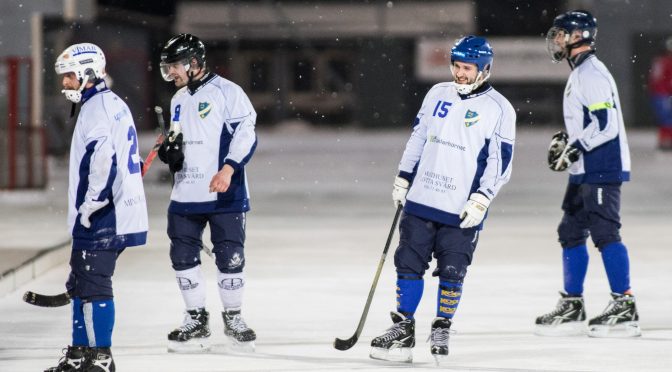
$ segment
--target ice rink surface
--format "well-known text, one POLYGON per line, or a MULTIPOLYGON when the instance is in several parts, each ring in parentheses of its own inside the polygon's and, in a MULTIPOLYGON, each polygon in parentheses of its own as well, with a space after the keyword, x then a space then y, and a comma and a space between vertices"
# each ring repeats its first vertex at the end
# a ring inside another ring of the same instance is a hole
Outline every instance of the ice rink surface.
MULTIPOLYGON (((225 345, 213 262, 206 256, 202 256, 208 284, 208 304, 215 348, 208 354, 182 355, 166 353, 166 334, 182 322, 183 303, 169 262, 165 212, 169 196, 169 185, 157 181, 161 166, 157 161, 147 178, 146 189, 150 212, 149 245, 127 250, 119 259, 115 276, 116 321, 113 351, 118 371, 377 371, 403 369, 436 369, 426 341, 435 310, 437 278, 426 277, 425 295, 417 312, 417 343, 412 364, 399 364, 368 359, 369 341, 390 325, 388 312, 395 307, 393 251, 399 238, 395 237, 360 341, 350 351, 337 351, 331 346, 335 337, 348 338, 354 333, 395 211, 390 200, 391 184, 409 132, 307 131, 260 131, 258 150, 248 169, 253 211, 248 214, 246 260, 247 281, 243 314, 258 336, 256 353, 249 354, 233 352, 225 345)), ((449 356, 440 369, 462 371, 672 371, 672 220, 672 153, 656 152, 654 132, 629 131, 633 165, 633 181, 622 187, 622 237, 630 251, 632 287, 637 298, 643 336, 635 339, 593 339, 586 337, 543 338, 532 334, 535 317, 552 309, 562 288, 560 252, 555 230, 561 214, 559 206, 568 176, 549 171, 545 165, 546 149, 552 130, 518 130, 512 180, 494 201, 465 283, 463 298, 454 320, 449 356)), ((62 292, 69 266, 63 264, 0 300, 0 372, 40 371, 55 364, 70 341, 70 308, 36 308, 20 301, 25 290, 51 294, 62 292)), ((589 318, 601 312, 609 301, 609 289, 599 253, 592 247, 585 296, 589 318)), ((41 242, 29 225, 25 227, 25 239, 39 247, 41 242)), ((50 207, 43 217, 65 219, 58 207, 50 207)), ((54 177, 55 191, 63 188, 64 179, 54 177)))

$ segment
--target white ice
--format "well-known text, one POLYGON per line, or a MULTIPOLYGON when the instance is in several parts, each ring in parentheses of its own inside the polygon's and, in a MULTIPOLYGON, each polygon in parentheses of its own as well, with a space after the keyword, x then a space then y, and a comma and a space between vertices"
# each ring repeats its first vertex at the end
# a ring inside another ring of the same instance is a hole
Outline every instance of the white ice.
MULTIPOLYGON (((260 131, 258 151, 248 169, 253 211, 248 216, 246 287, 243 315, 258 334, 255 354, 232 353, 225 347, 213 263, 206 255, 202 257, 208 282, 208 307, 211 313, 214 351, 208 354, 184 355, 166 353, 166 334, 181 322, 183 305, 169 262, 165 212, 169 195, 168 185, 156 182, 162 164, 155 163, 146 185, 150 211, 149 245, 126 250, 119 260, 114 278, 116 311, 113 351, 118 371, 374 371, 400 369, 435 369, 426 340, 435 311, 436 278, 427 277, 424 297, 417 313, 417 342, 413 364, 389 363, 368 359, 369 341, 391 324, 387 313, 395 307, 393 253, 397 240, 395 235, 360 342, 347 352, 332 348, 334 337, 349 338, 355 331, 394 213, 390 197, 392 181, 408 132, 367 132, 345 131, 277 132, 260 131)), ((634 339, 593 339, 586 337, 545 338, 532 335, 535 316, 553 309, 562 285, 560 253, 555 230, 561 214, 559 207, 567 176, 549 171, 545 165, 546 147, 552 131, 519 130, 512 180, 493 203, 464 287, 464 296, 454 320, 449 356, 441 369, 460 371, 672 371, 672 227, 672 153, 656 152, 654 132, 629 132, 633 157, 633 180, 622 188, 622 239, 630 250, 632 283, 641 316, 642 337, 634 339)), ((56 364, 63 348, 70 342, 70 307, 52 309, 32 307, 20 301, 25 289, 50 294, 62 292, 68 269, 65 263, 0 299, 0 372, 38 371, 56 364)), ((602 311, 609 299, 609 289, 599 253, 592 247, 585 294, 588 317, 602 311)), ((26 226, 25 239, 39 246, 39 235, 26 226)))

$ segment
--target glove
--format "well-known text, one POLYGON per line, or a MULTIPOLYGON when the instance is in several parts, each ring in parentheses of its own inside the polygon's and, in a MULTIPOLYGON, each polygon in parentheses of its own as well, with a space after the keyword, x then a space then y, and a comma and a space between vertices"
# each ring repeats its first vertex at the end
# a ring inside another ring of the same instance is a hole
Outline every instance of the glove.
POLYGON ((392 196, 393 201, 396 208, 400 205, 405 205, 406 195, 408 191, 409 185, 409 181, 401 177, 396 176, 393 187, 392 196))
POLYGON ((574 147, 571 145, 567 145, 562 152, 555 161, 548 165, 554 171, 563 171, 567 169, 570 165, 578 160, 582 152, 579 148, 574 147))
POLYGON ((562 153, 567 145, 568 141, 568 136, 564 131, 559 131, 553 135, 552 139, 549 146, 548 153, 548 162, 549 168, 553 169, 556 161, 562 153))
POLYGON ((80 214, 80 224, 84 227, 88 229, 91 227, 90 217, 94 213, 109 204, 109 199, 106 199, 102 201, 86 201, 80 205, 78 211, 80 214))
POLYGON ((170 141, 174 134, 172 131, 163 142, 158 151, 158 156, 161 161, 169 165, 169 168, 172 173, 178 172, 182 169, 184 161, 183 144, 183 134, 179 133, 175 138, 174 141, 170 141))
POLYGON ((459 228, 470 228, 479 225, 483 220, 491 200, 481 193, 475 192, 470 195, 469 199, 460 214, 461 223, 459 228))

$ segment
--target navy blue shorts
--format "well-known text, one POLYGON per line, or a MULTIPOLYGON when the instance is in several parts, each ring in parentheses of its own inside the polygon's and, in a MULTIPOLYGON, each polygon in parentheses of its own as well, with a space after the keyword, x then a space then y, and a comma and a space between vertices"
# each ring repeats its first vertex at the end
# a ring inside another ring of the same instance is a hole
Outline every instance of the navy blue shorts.
POLYGON ((70 261, 71 270, 69 278, 66 284, 66 288, 72 297, 78 297, 87 302, 105 300, 113 298, 112 279, 115 270, 117 258, 124 251, 123 250, 72 250, 70 261))
POLYGON ((186 270, 201 264, 200 253, 203 244, 202 236, 206 223, 210 225, 211 238, 216 264, 221 273, 241 273, 245 265, 244 247, 245 235, 245 213, 229 213, 182 215, 168 212, 168 235, 171 241, 170 254, 173 269, 179 271, 186 270))
POLYGON ((560 242, 563 248, 570 248, 586 244, 587 239, 590 235, 594 244, 599 248, 611 243, 621 241, 619 230, 621 226, 620 219, 620 192, 621 184, 576 184, 568 183, 562 206, 564 214, 557 230, 560 242))
POLYGON ((471 263, 478 239, 478 232, 477 228, 462 229, 458 227, 443 224, 403 212, 400 222, 400 241, 394 257, 395 266, 399 274, 413 274, 422 276, 429 267, 433 255, 437 262, 437 266, 432 275, 437 276, 443 281, 462 283, 467 272, 467 268, 471 263))

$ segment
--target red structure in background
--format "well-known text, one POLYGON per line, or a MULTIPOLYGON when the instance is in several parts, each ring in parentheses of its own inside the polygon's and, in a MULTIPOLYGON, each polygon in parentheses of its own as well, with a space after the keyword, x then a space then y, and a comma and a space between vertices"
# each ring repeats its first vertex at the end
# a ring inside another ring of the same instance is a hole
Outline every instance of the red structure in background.
POLYGON ((34 127, 31 112, 32 99, 31 70, 32 65, 30 58, 18 57, 8 57, 0 60, 0 80, 5 84, 5 89, 0 89, 0 115, 5 116, 0 118, 0 171, 0 189, 16 189, 44 187, 46 183, 47 166, 43 127, 34 127))

